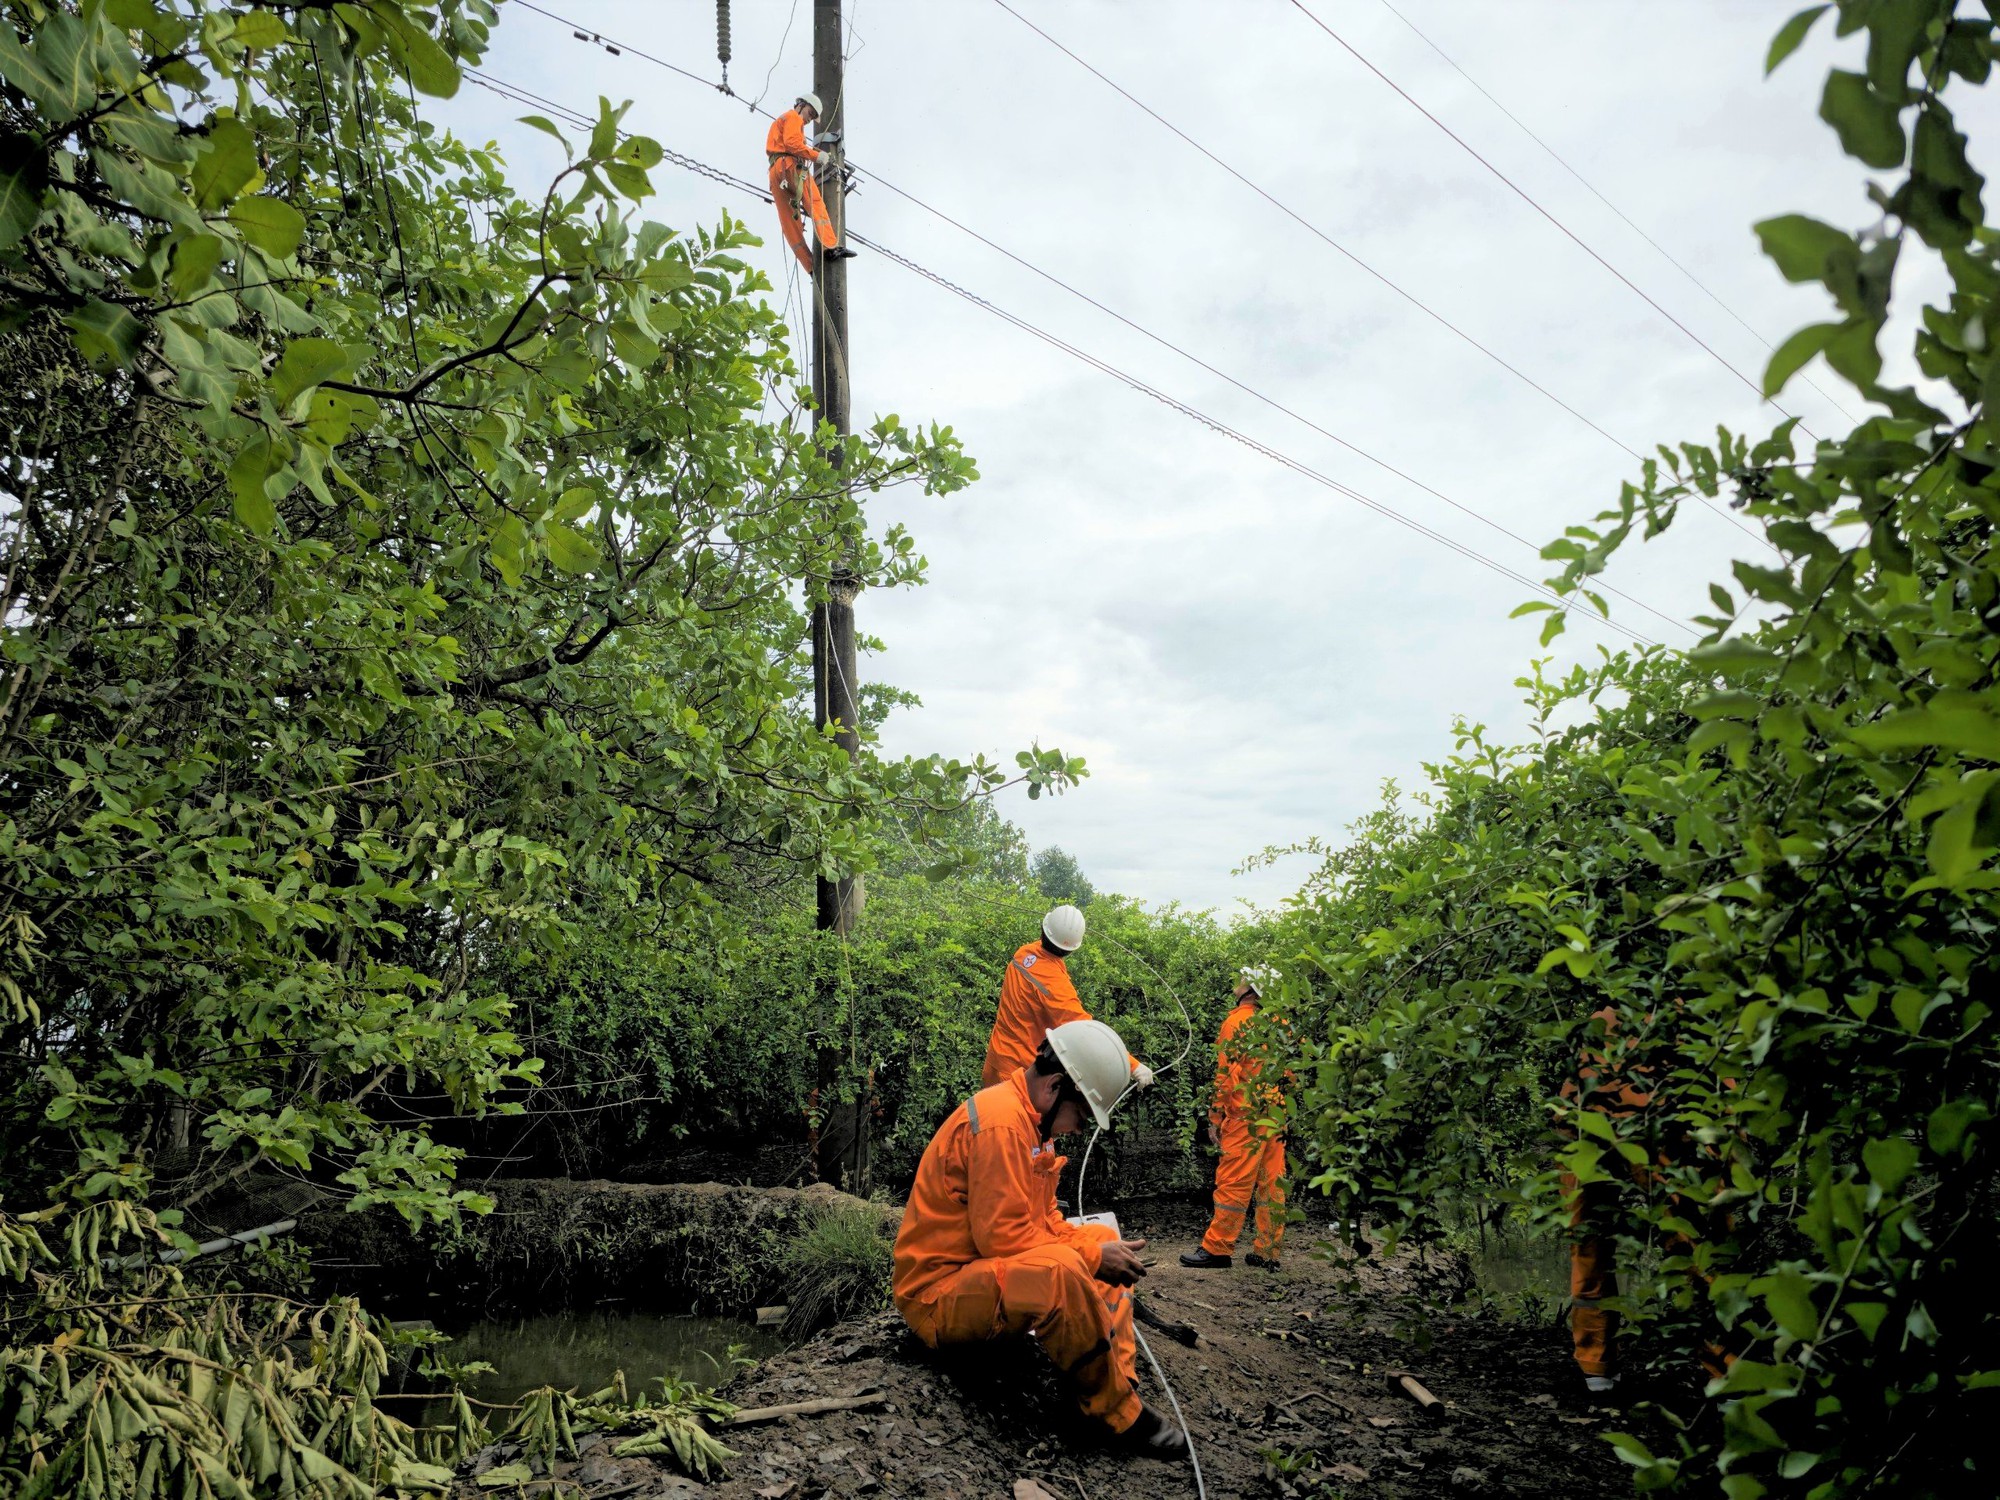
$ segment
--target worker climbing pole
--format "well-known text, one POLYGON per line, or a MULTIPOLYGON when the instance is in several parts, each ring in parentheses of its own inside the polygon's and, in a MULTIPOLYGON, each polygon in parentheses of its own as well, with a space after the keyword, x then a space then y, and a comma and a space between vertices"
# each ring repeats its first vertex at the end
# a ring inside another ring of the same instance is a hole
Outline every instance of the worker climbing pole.
MULTIPOLYGON (((808 275, 820 275, 820 268, 832 267, 857 253, 841 244, 845 188, 839 158, 845 62, 841 53, 839 4, 824 5, 815 0, 815 91, 798 95, 792 108, 776 116, 767 132, 766 149, 770 191, 784 238, 808 275), (817 246, 809 246, 804 220, 811 219, 817 246), (828 184, 824 193, 818 178, 824 171, 828 184), (830 212, 826 195, 830 194, 837 208, 830 212), (806 130, 815 129, 815 140, 807 141, 806 130), (822 100, 832 100, 831 114, 822 100)), ((727 66, 731 54, 729 0, 717 0, 718 57, 723 69, 722 91, 728 92, 727 66)))
MULTIPOLYGON (((852 1016, 820 1048, 817 1073, 820 1123, 816 1154, 819 1176, 860 1195, 869 1188, 869 1108, 866 1061, 856 1055, 852 1016)), ((834 726, 834 738, 850 757, 858 756, 858 686, 854 601, 859 587, 848 556, 844 555, 835 562, 826 599, 814 608, 812 633, 817 727, 834 726)), ((820 421, 830 422, 842 438, 850 431, 850 372, 847 356, 847 285, 845 257, 827 251, 814 284, 813 386, 820 421)), ((844 123, 844 73, 840 0, 814 0, 815 115, 819 99, 829 102, 820 141, 839 141, 844 123)), ((862 912, 863 886, 859 874, 817 881, 817 926, 844 943, 862 912)), ((828 203, 821 210, 844 222, 844 188, 837 170, 827 176, 828 203)), ((846 996, 831 975, 822 995, 822 1015, 837 1015, 846 996)), ((781 200, 778 211, 797 235, 797 219, 788 216, 781 200)), ((827 455, 837 467, 842 457, 835 449, 827 455)), ((828 239, 822 219, 822 245, 828 239)))

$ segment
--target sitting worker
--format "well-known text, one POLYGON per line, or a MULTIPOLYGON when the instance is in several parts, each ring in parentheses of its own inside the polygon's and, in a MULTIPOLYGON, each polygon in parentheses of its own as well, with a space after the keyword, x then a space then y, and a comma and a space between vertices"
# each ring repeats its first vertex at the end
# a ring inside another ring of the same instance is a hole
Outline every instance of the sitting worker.
POLYGON ((1268 977, 1266 971, 1245 967, 1232 991, 1237 1003, 1223 1021, 1216 1042, 1217 1067, 1210 1121, 1220 1151, 1213 1194, 1213 1216, 1198 1249, 1180 1256, 1181 1264, 1201 1269, 1229 1267, 1248 1212, 1255 1205, 1255 1231, 1248 1266, 1279 1269, 1285 1207, 1285 1141, 1281 1123, 1284 1098, 1277 1084, 1262 1081, 1268 1052, 1287 1043, 1283 1024, 1256 1026, 1268 977))
MULTIPOLYGON (((1066 959, 1080 947, 1087 927, 1083 913, 1067 903, 1050 911, 1043 920, 1040 939, 1022 945, 1013 955, 1003 978, 996 1016, 982 1070, 982 1083, 989 1088, 1032 1061, 1049 1030, 1072 1021, 1090 1019, 1067 972, 1066 959)), ((1137 1088, 1151 1087, 1154 1075, 1150 1068, 1130 1058, 1137 1088)))
POLYGON ((1067 1158, 1056 1153, 1052 1138, 1081 1129, 1088 1117, 1104 1125, 1116 1100, 1132 1085, 1128 1056, 1118 1036, 1101 1022, 1085 1019, 1051 1029, 1031 1063, 958 1106, 939 1129, 920 1161, 895 1246, 893 1292, 896 1307, 916 1335, 931 1349, 1030 1336, 1067 1378, 1083 1410, 1141 1452, 1172 1458, 1186 1451, 1186 1434, 1137 1396, 1131 1284, 1146 1273, 1139 1257, 1144 1240, 1121 1240, 1108 1224, 1070 1224, 1056 1208, 1056 1183, 1067 1158))
MULTIPOLYGON (((785 239, 809 274, 814 270, 814 260, 803 235, 803 216, 809 214, 815 225, 819 245, 828 259, 850 258, 857 253, 840 245, 813 172, 823 154, 805 139, 805 130, 821 116, 820 101, 811 93, 800 96, 793 108, 778 116, 769 129, 766 144, 770 188, 785 239)), ((821 139, 829 142, 838 138, 830 135, 821 139)))

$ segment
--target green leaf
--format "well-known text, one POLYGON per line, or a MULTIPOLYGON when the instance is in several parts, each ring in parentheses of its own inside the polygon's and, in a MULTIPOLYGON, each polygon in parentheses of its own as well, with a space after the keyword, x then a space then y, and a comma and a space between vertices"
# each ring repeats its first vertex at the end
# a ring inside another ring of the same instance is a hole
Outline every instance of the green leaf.
POLYGON ((0 73, 34 102, 47 125, 65 124, 83 113, 97 97, 97 85, 91 65, 92 42, 84 19, 55 8, 35 27, 32 44, 24 48, 15 32, 12 19, 0 20, 0 73))
POLYGON ((1928 706, 1894 712, 1873 723, 1858 726, 1849 731, 1851 740, 1867 749, 1878 751, 1931 748, 1955 751, 2000 763, 2000 722, 1986 708, 1964 700, 1947 701, 1942 694, 1928 706))
POLYGON ((615 160, 609 160, 601 163, 600 168, 604 175, 623 196, 637 202, 652 194, 653 188, 647 173, 637 166, 615 160))
MULTIPOLYGON (((270 535, 276 523, 276 508, 268 493, 266 482, 277 466, 277 457, 267 437, 261 434, 244 447, 230 467, 228 477, 236 519, 249 530, 259 535, 270 535)), ((239 1103, 241 1109, 255 1106, 239 1103)))
POLYGON ((228 220, 249 243, 275 257, 288 257, 296 251, 303 237, 306 222, 301 212, 280 199, 259 194, 238 199, 229 209, 228 220))
POLYGON ((1910 1175, 1918 1162, 1918 1149, 1914 1143, 1900 1136, 1868 1140, 1862 1148, 1862 1157, 1872 1182, 1886 1193, 1894 1193, 1910 1175))
POLYGON ((1983 1100, 1967 1097, 1945 1101, 1930 1113, 1927 1123, 1927 1142, 1931 1150, 1939 1156, 1950 1156, 1959 1151, 1969 1130, 1989 1117, 1989 1108, 1983 1100))
POLYGON ((169 291, 176 301, 185 301, 209 282, 228 249, 227 243, 219 236, 211 234, 190 234, 178 237, 172 247, 168 280, 169 291))
POLYGON ((1806 1340, 1816 1336, 1820 1317, 1812 1299, 1812 1283, 1804 1274, 1789 1271, 1758 1279, 1753 1285, 1753 1292, 1760 1294, 1774 1321, 1790 1337, 1797 1340, 1806 1340))
POLYGON ((370 13, 382 27, 385 43, 390 53, 406 72, 411 85, 420 92, 439 98, 453 98, 462 82, 459 67, 427 30, 410 19, 401 11, 377 4, 370 7, 370 13))
POLYGON ((273 12, 260 10, 237 16, 231 40, 247 48, 263 50, 279 45, 288 34, 282 19, 273 12))
POLYGON ((47 179, 45 152, 37 142, 24 135, 11 135, 0 141, 0 251, 10 247, 32 230, 40 216, 47 179))
POLYGON ((519 123, 526 124, 551 136, 564 146, 566 154, 573 156, 573 151, 566 136, 552 121, 542 115, 531 115, 519 118, 519 123))
POLYGON ((546 527, 545 538, 549 557, 556 567, 569 574, 585 574, 597 567, 601 560, 597 548, 585 534, 573 527, 561 522, 552 522, 546 527))
POLYGON ((339 344, 323 338, 304 338, 292 341, 269 376, 268 389, 280 408, 289 407, 294 398, 304 391, 323 382, 344 376, 351 367, 348 351, 339 344))
POLYGON ((577 486, 565 490, 559 498, 553 511, 554 517, 559 521, 572 522, 587 514, 598 502, 600 497, 596 490, 588 486, 577 486))
POLYGON ((526 545, 525 527, 517 516, 508 513, 500 519, 489 536, 489 558, 508 586, 517 586, 521 579, 526 545))
POLYGON ((102 367, 128 367, 135 363, 144 337, 144 328, 127 309, 93 299, 63 316, 63 321, 71 329, 79 351, 94 365, 102 367))
POLYGON ((1831 8, 1827 3, 1809 7, 1792 16, 1780 29, 1771 42, 1765 61, 1765 72, 1767 76, 1801 45, 1820 15, 1831 8))
POLYGON ((1840 322, 1826 322, 1803 327, 1787 338, 1774 352, 1766 367, 1762 380, 1763 395, 1767 398, 1776 396, 1797 372, 1814 357, 1824 351, 1828 344, 1846 325, 1840 322))
POLYGON ((1820 116, 1837 131, 1843 150, 1869 166, 1885 170, 1901 166, 1907 148, 1898 104, 1874 92, 1864 75, 1836 68, 1830 72, 1822 97, 1820 116))
POLYGON ((1777 266, 1786 279, 1795 283, 1824 282, 1830 262, 1836 257, 1852 253, 1855 247, 1853 239, 1838 229, 1805 215, 1788 214, 1761 221, 1753 226, 1763 251, 1777 266))
POLYGON ((205 210, 219 209, 239 195, 259 171, 254 137, 249 129, 235 118, 219 118, 212 123, 207 138, 194 163, 189 180, 196 205, 205 210))
POLYGON ((476 1482, 482 1489, 497 1489, 508 1486, 524 1485, 532 1481, 534 1476, 528 1464, 519 1461, 492 1468, 477 1476, 476 1482))

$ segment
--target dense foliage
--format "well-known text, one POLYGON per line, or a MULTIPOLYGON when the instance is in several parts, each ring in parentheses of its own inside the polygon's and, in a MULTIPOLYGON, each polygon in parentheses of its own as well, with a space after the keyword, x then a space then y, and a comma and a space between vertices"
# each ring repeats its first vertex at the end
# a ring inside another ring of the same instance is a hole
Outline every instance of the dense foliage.
POLYGON ((1766 375, 1771 391, 1819 354, 1873 409, 1851 433, 1801 451, 1798 427, 1662 451, 1611 512, 1547 550, 1581 591, 1634 534, 1656 535, 1690 505, 1726 501, 1755 523, 1771 548, 1713 587, 1708 640, 1687 659, 1617 657, 1557 681, 1526 680, 1542 729, 1533 744, 1501 750, 1470 725, 1417 800, 1392 799, 1326 861, 1282 919, 1290 998, 1310 1020, 1313 1066, 1301 1108, 1322 1164, 1320 1185, 1409 1231, 1519 1203, 1561 1218, 1560 1167, 1611 1198, 1628 1322, 1659 1366, 1699 1388, 1703 1354, 1728 1364, 1695 1404, 1679 1403, 1680 1446, 1661 1455, 1621 1438, 1641 1484, 1755 1494, 1968 1493, 1990 1490, 2000 1304, 1992 1120, 2000 1100, 2000 1049, 1989 991, 2000 953, 2000 556, 2000 423, 1984 405, 2000 371, 1992 335, 2000 259, 1947 94, 1988 79, 2000 23, 1942 0, 1846 0, 1800 13, 1771 48, 1775 67, 1822 16, 1866 46, 1862 70, 1831 73, 1820 110, 1848 153, 1879 173, 1867 226, 1854 234, 1792 214, 1757 226, 1764 248, 1789 280, 1824 284, 1837 314, 1783 344, 1766 375), (1899 261, 1934 255, 1951 289, 1915 321, 1923 391, 1883 386, 1880 347, 1899 261), (1621 1080, 1653 1091, 1651 1106, 1629 1111, 1595 1090, 1621 1080), (1577 1080, 1584 1052, 1606 1059, 1593 1086, 1577 1080))
MULTIPOLYGON (((923 568, 908 535, 865 528, 863 498, 890 483, 948 492, 975 476, 949 429, 910 430, 891 416, 851 439, 816 424, 762 277, 731 254, 752 239, 740 222, 684 234, 634 214, 662 153, 608 106, 543 193, 518 196, 497 159, 422 120, 417 97, 452 93, 498 16, 489 0, 6 0, 0 7, 0 553, 0 1178, 21 1288, 0 1375, 0 1482, 82 1493, 350 1494, 409 1479, 367 1415, 364 1361, 310 1376, 269 1363, 289 1333, 238 1333, 121 1288, 118 1334, 154 1351, 218 1339, 222 1409, 312 1389, 361 1425, 356 1449, 284 1430, 264 1457, 227 1452, 243 1429, 146 1394, 191 1358, 161 1353, 102 1401, 50 1370, 93 1360, 92 1391, 123 1380, 96 1325, 75 1328, 62 1308, 94 1288, 100 1253, 136 1254, 245 1171, 289 1173, 424 1222, 479 1207, 426 1118, 501 1108, 540 1070, 518 1033, 499 962, 573 942, 682 934, 711 903, 870 864, 880 822, 949 807, 1006 779, 991 765, 847 755, 811 721, 807 612, 839 558, 866 587, 912 583, 923 568), (43 1254, 28 1241, 88 1225, 91 1250, 43 1254)), ((1081 769, 1040 750, 1020 757, 1037 790, 1081 769)))
MULTIPOLYGON (((718 908, 686 939, 638 946, 587 940, 560 950, 514 955, 499 972, 546 1067, 546 1087, 526 1107, 545 1118, 527 1144, 583 1174, 670 1155, 674 1141, 802 1142, 822 1039, 833 1037, 871 1102, 876 1183, 900 1191, 940 1119, 977 1086, 1004 965, 1017 946, 1033 938, 1050 899, 1033 884, 960 876, 937 880, 904 873, 871 882, 866 919, 846 944, 814 931, 810 891, 718 908), (565 1101, 590 1100, 582 1114, 565 1101)), ((1243 939, 1206 916, 1099 895, 1089 908, 1089 937, 1069 966, 1088 1007, 1157 1067, 1181 1054, 1189 1037, 1180 1004, 1193 1015, 1197 1038, 1186 1067, 1166 1075, 1120 1129, 1178 1130, 1191 1119, 1212 1067, 1206 1057, 1243 939)), ((1182 1151, 1189 1184, 1199 1175, 1192 1151, 1182 1151)))

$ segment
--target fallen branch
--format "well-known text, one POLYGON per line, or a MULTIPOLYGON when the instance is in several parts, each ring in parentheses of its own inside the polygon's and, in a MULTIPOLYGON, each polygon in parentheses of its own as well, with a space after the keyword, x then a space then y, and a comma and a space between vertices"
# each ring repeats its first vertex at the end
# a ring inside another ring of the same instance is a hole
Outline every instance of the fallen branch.
POLYGON ((718 1419, 710 1425, 718 1427, 736 1427, 773 1420, 792 1415, 811 1415, 874 1406, 887 1400, 886 1393, 876 1392, 857 1396, 819 1398, 801 1402, 738 1410, 726 1419, 718 1419))
POLYGON ((1385 1380, 1390 1393, 1405 1395, 1416 1402, 1426 1415, 1434 1419, 1441 1419, 1447 1414, 1443 1402, 1406 1371, 1392 1369, 1385 1372, 1385 1380))

